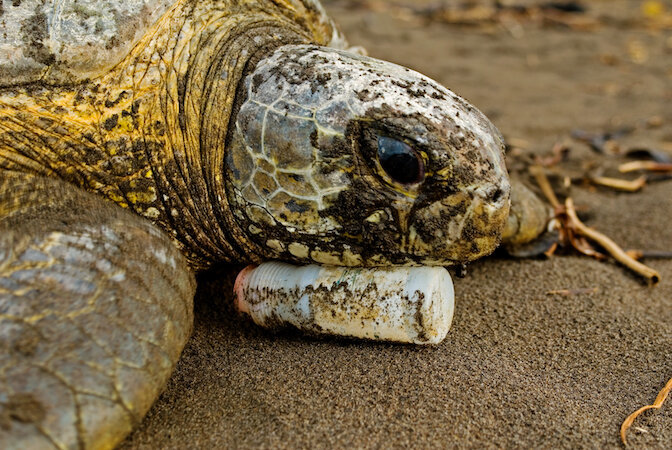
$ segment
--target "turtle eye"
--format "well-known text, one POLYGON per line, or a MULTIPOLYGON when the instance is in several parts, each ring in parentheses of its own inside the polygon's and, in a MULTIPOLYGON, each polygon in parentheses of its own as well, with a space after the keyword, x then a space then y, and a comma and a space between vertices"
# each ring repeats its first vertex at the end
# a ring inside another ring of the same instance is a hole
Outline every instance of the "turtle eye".
POLYGON ((401 141, 391 138, 382 136, 377 136, 378 151, 377 153, 380 164, 389 177, 394 181, 403 184, 413 184, 418 183, 424 179, 424 164, 414 149, 405 143, 401 141))

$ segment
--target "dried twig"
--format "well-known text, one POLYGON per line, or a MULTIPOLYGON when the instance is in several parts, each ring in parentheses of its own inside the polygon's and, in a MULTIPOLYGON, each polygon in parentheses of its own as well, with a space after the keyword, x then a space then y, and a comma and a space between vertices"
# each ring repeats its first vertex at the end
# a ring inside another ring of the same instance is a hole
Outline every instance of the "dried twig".
POLYGON ((581 253, 587 256, 592 257, 598 260, 604 260, 608 257, 595 249, 585 237, 576 235, 577 233, 571 227, 567 227, 567 239, 571 245, 575 249, 581 253))
POLYGON ((635 171, 644 170, 654 172, 672 172, 672 163, 662 163, 654 161, 639 160, 626 163, 620 165, 618 170, 622 173, 626 173, 635 171))
POLYGON ((584 288, 568 289, 564 289, 552 290, 547 292, 548 295, 555 295, 570 296, 587 294, 598 293, 598 287, 594 287, 592 288, 584 288))
POLYGON ((541 190, 548 200, 553 208, 557 210, 561 205, 555 193, 550 184, 543 168, 537 165, 529 166, 529 171, 534 177, 541 190))
POLYGON ((571 198, 567 198, 565 202, 565 211, 570 221, 570 226, 578 233, 590 239, 598 244, 619 262, 629 268, 643 277, 653 284, 660 282, 660 274, 656 271, 640 263, 625 253, 618 245, 605 235, 589 227, 582 223, 576 214, 573 202, 571 198))
POLYGON ((594 184, 626 192, 636 192, 642 189, 647 183, 647 176, 642 176, 634 180, 626 180, 608 177, 591 177, 590 181, 594 184))
POLYGON ((620 435, 623 443, 627 445, 627 441, 626 434, 628 430, 633 423, 635 419, 645 411, 651 409, 660 409, 665 401, 667 397, 672 390, 672 379, 670 379, 662 390, 658 394, 653 404, 645 406, 639 409, 628 416, 622 424, 620 430, 620 435))

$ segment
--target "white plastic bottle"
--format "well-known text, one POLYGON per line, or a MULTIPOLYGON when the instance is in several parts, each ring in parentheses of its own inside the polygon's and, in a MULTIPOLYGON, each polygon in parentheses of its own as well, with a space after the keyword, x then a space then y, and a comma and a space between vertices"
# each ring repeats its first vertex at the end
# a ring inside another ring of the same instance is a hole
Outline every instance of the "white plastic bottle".
POLYGON ((452 320, 454 308, 454 293, 452 281, 448 272, 442 267, 355 268, 310 265, 306 266, 295 266, 285 263, 272 262, 245 268, 238 276, 234 285, 236 308, 249 316, 259 325, 268 328, 278 328, 290 325, 308 332, 378 340, 422 344, 438 344, 445 338, 452 320))

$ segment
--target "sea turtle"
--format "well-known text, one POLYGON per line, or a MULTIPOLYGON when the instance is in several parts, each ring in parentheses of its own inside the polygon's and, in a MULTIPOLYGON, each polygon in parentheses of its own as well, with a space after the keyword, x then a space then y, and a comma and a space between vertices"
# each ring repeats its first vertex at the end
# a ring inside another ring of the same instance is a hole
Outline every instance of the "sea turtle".
POLYGON ((218 262, 280 260, 351 266, 445 265, 469 261, 494 251, 508 218, 510 186, 499 132, 482 113, 446 88, 411 70, 346 51, 347 44, 317 0, 22 0, 0 3, 0 361, 0 448, 109 448, 116 444, 140 422, 166 382, 191 331, 195 272, 218 262))

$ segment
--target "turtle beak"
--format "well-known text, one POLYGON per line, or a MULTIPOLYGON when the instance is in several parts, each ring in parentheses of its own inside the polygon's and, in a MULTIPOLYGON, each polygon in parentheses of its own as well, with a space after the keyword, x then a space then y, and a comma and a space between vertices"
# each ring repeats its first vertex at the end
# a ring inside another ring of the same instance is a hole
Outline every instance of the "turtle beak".
POLYGON ((502 150, 503 145, 501 135, 480 112, 475 118, 481 130, 479 144, 473 143, 467 149, 445 150, 440 154, 445 158, 445 166, 435 172, 422 195, 418 200, 409 219, 409 235, 407 251, 419 258, 423 264, 453 264, 474 260, 490 253, 498 247, 508 217, 510 205, 510 184, 502 150))

